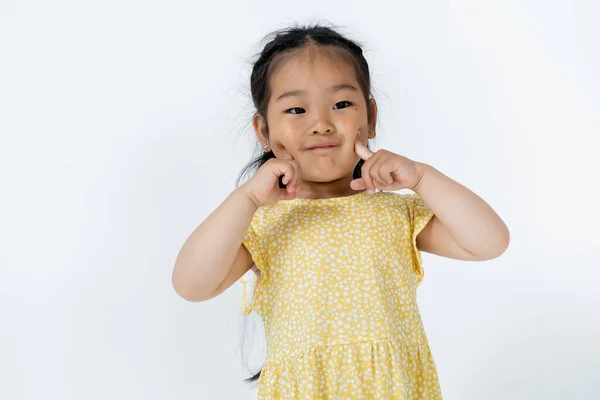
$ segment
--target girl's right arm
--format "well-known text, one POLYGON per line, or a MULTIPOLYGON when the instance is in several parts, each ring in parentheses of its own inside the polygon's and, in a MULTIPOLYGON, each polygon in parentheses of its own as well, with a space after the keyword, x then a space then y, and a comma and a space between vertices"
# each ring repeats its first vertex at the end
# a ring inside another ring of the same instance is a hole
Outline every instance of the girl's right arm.
POLYGON ((172 283, 175 290, 180 296, 189 301, 205 301, 217 295, 233 284, 240 277, 251 268, 253 263, 250 253, 241 243, 253 217, 258 207, 247 193, 241 187, 233 191, 193 232, 183 245, 176 259, 172 277, 172 283))
POLYGON ((233 284, 246 272, 250 269, 253 263, 251 255, 242 243, 255 213, 259 207, 282 200, 295 198, 295 194, 301 175, 299 164, 291 158, 280 159, 272 158, 262 165, 250 180, 232 192, 217 209, 212 212, 195 230, 184 243, 177 257, 172 276, 172 283, 175 290, 180 296, 190 301, 204 301, 216 296, 233 284), (282 175, 282 183, 287 187, 281 188, 278 181, 282 175))

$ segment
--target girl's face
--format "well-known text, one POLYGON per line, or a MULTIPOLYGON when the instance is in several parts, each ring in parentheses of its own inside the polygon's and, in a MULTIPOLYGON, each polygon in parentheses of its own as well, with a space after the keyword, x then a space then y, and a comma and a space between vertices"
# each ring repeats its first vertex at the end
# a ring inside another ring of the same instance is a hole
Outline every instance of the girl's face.
MULTIPOLYGON (((375 125, 373 120, 372 133, 368 133, 367 104, 353 70, 350 66, 332 60, 319 54, 311 61, 309 52, 303 52, 300 56, 289 59, 272 75, 270 84, 271 94, 267 109, 268 135, 269 146, 277 158, 286 158, 286 152, 300 164, 302 170, 300 188, 297 195, 304 193, 344 193, 353 192, 349 185, 352 178, 352 174, 359 158, 354 149, 357 130, 361 131, 359 140, 365 145, 369 137, 374 137, 375 125), (331 144, 332 147, 315 149, 310 147, 325 143, 331 144)), ((370 100, 372 108, 376 116, 376 106, 374 100, 370 100)), ((258 135, 261 125, 254 125, 258 135)), ((265 143, 264 137, 260 134, 261 143, 265 143)))

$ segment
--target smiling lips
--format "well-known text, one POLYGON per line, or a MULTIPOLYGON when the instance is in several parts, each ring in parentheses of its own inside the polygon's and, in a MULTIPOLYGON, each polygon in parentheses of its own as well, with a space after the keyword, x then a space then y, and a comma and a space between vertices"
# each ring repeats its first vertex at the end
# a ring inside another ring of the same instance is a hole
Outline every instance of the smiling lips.
POLYGON ((322 142, 324 143, 320 143, 312 145, 307 149, 309 150, 324 150, 331 149, 338 146, 337 144, 330 142, 322 142))

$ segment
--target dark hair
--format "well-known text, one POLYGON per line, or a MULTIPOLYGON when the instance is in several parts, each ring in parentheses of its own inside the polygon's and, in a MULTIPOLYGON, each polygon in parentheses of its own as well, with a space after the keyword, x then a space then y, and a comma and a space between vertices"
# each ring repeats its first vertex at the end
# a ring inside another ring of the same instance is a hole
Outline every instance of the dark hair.
MULTIPOLYGON (((367 117, 370 125, 374 117, 369 100, 371 96, 371 82, 368 64, 361 48, 356 42, 346 38, 332 28, 324 26, 320 23, 311 25, 297 25, 279 30, 269 34, 262 39, 268 41, 253 63, 250 79, 250 87, 252 100, 258 114, 263 118, 268 134, 267 118, 267 105, 271 96, 270 85, 270 79, 274 72, 287 60, 286 56, 291 56, 293 52, 307 48, 313 47, 333 58, 349 64, 355 71, 357 79, 367 103, 367 117)), ((270 159, 276 157, 272 151, 265 152, 259 147, 260 153, 243 168, 236 181, 236 187, 238 187, 242 178, 258 169, 270 159)), ((364 160, 360 159, 353 172, 353 179, 361 178, 361 170, 364 160)), ((243 381, 250 382, 258 380, 262 370, 243 381)))

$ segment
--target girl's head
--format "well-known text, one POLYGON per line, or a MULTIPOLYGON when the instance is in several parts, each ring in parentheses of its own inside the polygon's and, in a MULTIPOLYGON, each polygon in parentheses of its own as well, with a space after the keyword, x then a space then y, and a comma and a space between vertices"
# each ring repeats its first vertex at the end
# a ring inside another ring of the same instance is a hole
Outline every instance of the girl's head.
POLYGON ((362 162, 354 150, 357 128, 361 131, 360 140, 364 143, 375 136, 377 109, 375 101, 371 96, 371 85, 368 65, 359 46, 330 28, 318 24, 313 26, 298 26, 271 33, 272 38, 262 50, 253 66, 251 77, 251 93, 256 112, 252 120, 255 133, 264 152, 243 170, 238 180, 250 169, 260 166, 272 157, 285 158, 288 154, 300 163, 302 171, 299 193, 318 191, 348 192, 350 180, 360 177, 360 169, 362 162), (310 145, 329 141, 337 146, 329 149, 309 150, 310 145))

